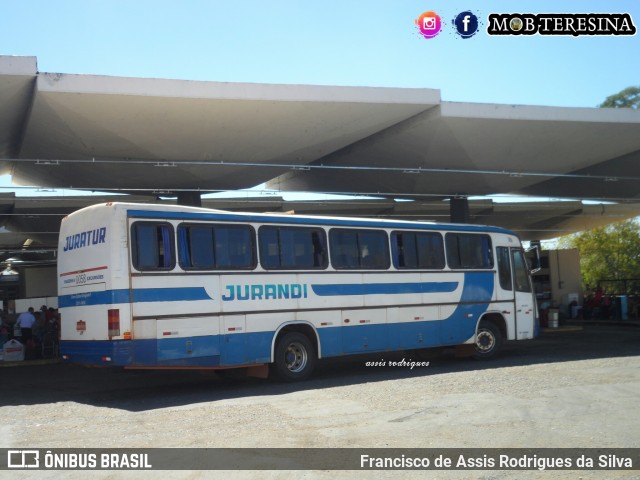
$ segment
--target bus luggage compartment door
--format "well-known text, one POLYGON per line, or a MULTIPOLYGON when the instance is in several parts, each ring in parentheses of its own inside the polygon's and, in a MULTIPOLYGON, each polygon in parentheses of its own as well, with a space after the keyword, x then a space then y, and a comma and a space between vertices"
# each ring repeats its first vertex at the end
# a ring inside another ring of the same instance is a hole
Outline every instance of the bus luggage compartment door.
MULTIPOLYGON (((184 366, 203 367, 218 366, 220 362, 220 351, 218 330, 217 325, 213 326, 211 317, 190 318, 187 325, 183 319, 162 318, 134 320, 134 361, 135 365, 184 366)), ((218 322, 215 318, 213 323, 218 322)))
POLYGON ((342 310, 342 340, 343 352, 349 353, 385 350, 388 346, 389 335, 388 334, 388 326, 386 322, 386 309, 381 308, 377 309, 342 310))
POLYGON ((247 346, 246 319, 246 315, 225 315, 222 319, 223 329, 220 336, 221 340, 222 361, 222 365, 239 365, 245 363, 247 359, 247 346))

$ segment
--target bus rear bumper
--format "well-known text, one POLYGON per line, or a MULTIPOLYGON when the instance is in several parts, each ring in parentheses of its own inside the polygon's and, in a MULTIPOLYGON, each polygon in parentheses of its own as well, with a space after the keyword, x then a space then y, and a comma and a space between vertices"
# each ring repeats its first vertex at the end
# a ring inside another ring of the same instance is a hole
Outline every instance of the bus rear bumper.
POLYGON ((162 346, 167 344, 167 348, 158 348, 158 342, 154 339, 145 339, 141 340, 81 341, 60 341, 60 356, 64 362, 92 366, 113 366, 137 368, 167 368, 176 367, 199 368, 219 367, 221 358, 218 349, 207 349, 200 351, 193 351, 177 353, 175 348, 169 348, 169 342, 161 342, 162 346))
POLYGON ((121 366, 130 365, 132 358, 132 341, 119 341, 60 341, 60 355, 63 361, 67 362, 88 365, 121 366))

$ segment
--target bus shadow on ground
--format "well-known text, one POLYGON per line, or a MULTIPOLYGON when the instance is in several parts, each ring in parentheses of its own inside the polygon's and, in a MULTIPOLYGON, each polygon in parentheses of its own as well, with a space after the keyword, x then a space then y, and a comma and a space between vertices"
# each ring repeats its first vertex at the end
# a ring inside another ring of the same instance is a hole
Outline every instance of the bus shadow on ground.
POLYGON ((32 405, 61 402, 73 402, 137 412, 238 398, 283 395, 293 392, 420 377, 499 368, 640 355, 640 328, 633 326, 602 326, 588 325, 577 331, 557 331, 544 333, 535 340, 509 343, 497 358, 486 361, 456 358, 449 352, 433 358, 425 358, 416 351, 375 353, 321 361, 311 379, 291 384, 252 378, 229 379, 210 371, 190 371, 126 370, 111 368, 91 368, 62 364, 0 368, 3 386, 0 406, 32 405), (411 367, 411 362, 420 363, 411 367))

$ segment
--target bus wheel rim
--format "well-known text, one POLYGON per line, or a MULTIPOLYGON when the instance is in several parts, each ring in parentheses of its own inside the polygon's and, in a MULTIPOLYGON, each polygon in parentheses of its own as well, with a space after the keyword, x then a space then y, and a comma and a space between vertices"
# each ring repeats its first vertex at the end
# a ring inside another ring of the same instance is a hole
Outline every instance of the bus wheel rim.
POLYGON ((495 340, 491 332, 486 330, 483 330, 478 333, 476 342, 477 346, 480 351, 485 352, 492 350, 495 344, 495 340))
POLYGON ((307 352, 303 345, 297 342, 291 342, 288 346, 285 352, 285 362, 287 369, 291 372, 296 373, 300 372, 304 370, 307 364, 308 360, 307 352))

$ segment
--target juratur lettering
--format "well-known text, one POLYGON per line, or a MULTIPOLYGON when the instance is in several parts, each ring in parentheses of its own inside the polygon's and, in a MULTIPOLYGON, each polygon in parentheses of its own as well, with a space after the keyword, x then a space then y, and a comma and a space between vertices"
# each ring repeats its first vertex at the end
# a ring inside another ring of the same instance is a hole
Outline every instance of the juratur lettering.
POLYGON ((106 227, 95 229, 71 235, 66 237, 66 244, 63 251, 68 251, 102 243, 105 243, 106 239, 106 227))

